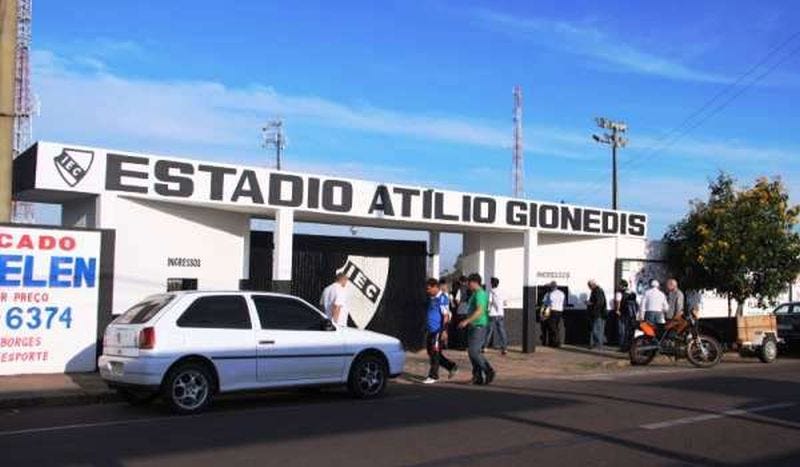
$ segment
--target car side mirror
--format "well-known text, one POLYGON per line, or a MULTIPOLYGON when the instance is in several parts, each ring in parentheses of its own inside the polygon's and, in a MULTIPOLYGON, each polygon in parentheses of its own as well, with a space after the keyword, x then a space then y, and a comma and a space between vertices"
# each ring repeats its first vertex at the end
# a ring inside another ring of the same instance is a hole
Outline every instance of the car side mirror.
POLYGON ((330 319, 324 319, 321 324, 321 330, 326 331, 332 331, 336 329, 334 325, 330 319))

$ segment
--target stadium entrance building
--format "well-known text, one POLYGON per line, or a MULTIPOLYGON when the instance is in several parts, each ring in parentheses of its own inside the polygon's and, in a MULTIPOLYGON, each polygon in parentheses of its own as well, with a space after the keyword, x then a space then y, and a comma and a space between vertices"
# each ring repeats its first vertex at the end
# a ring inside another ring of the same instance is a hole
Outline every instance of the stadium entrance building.
POLYGON ((535 332, 536 287, 555 281, 568 289, 568 301, 579 309, 588 292, 586 282, 593 278, 611 295, 620 259, 646 259, 647 218, 644 214, 428 188, 281 171, 75 145, 38 142, 14 161, 14 195, 17 200, 61 204, 62 227, 103 229, 115 232, 113 294, 108 312, 120 313, 146 295, 181 288, 220 289, 257 288, 297 293, 313 302, 338 270, 350 276, 353 325, 400 335, 410 345, 422 331, 423 278, 440 274, 440 233, 451 232, 463 234, 463 272, 499 277, 508 302, 510 326, 530 350, 535 332), (355 238, 336 238, 294 234, 297 222, 428 231, 428 242, 383 241, 355 238), (251 232, 252 219, 273 219, 272 233, 251 232))

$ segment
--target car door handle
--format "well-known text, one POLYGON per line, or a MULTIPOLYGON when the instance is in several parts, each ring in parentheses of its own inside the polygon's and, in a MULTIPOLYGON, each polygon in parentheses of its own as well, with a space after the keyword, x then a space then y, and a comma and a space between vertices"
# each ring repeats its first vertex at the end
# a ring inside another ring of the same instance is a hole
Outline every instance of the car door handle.
POLYGON ((258 342, 260 343, 258 344, 263 345, 274 345, 275 343, 275 341, 273 340, 262 340, 258 342))

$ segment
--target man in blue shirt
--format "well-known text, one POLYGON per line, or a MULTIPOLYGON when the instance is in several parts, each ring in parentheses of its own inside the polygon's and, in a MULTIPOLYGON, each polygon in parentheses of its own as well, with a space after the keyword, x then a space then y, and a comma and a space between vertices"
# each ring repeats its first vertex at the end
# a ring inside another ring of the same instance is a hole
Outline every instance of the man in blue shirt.
POLYGON ((424 384, 433 384, 439 380, 439 366, 444 367, 449 373, 449 377, 454 376, 458 369, 456 364, 443 355, 441 345, 442 341, 446 336, 446 327, 450 317, 449 302, 447 295, 441 291, 438 280, 431 278, 426 281, 426 291, 428 295, 428 302, 426 320, 426 327, 427 333, 426 344, 427 351, 430 358, 430 368, 428 377, 424 380, 424 384))

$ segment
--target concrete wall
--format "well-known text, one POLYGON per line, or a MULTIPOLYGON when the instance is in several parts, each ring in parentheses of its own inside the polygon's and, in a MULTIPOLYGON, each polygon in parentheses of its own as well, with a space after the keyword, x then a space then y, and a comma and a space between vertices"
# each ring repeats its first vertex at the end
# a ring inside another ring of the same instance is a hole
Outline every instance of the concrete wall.
MULTIPOLYGON (((589 294, 587 283, 590 279, 596 280, 606 292, 610 301, 614 288, 615 262, 617 258, 646 258, 648 246, 646 240, 634 238, 594 237, 540 232, 538 246, 534 252, 537 275, 534 285, 544 285, 554 280, 560 285, 567 285, 570 291, 569 302, 577 308, 583 308, 583 302, 589 294)), ((479 272, 486 278, 495 276, 499 278, 510 308, 522 308, 523 272, 524 251, 522 234, 506 233, 465 233, 464 238, 464 273, 479 272)))
POLYGON ((101 213, 98 227, 116 229, 114 298, 113 313, 120 313, 146 296, 167 291, 167 278, 193 278, 198 280, 198 287, 206 290, 239 289, 239 280, 245 277, 247 249, 249 245, 249 215, 232 212, 150 201, 128 199, 114 196, 104 196, 101 200, 101 213), (169 265, 169 258, 182 258, 190 261, 178 261, 178 265, 169 265))

